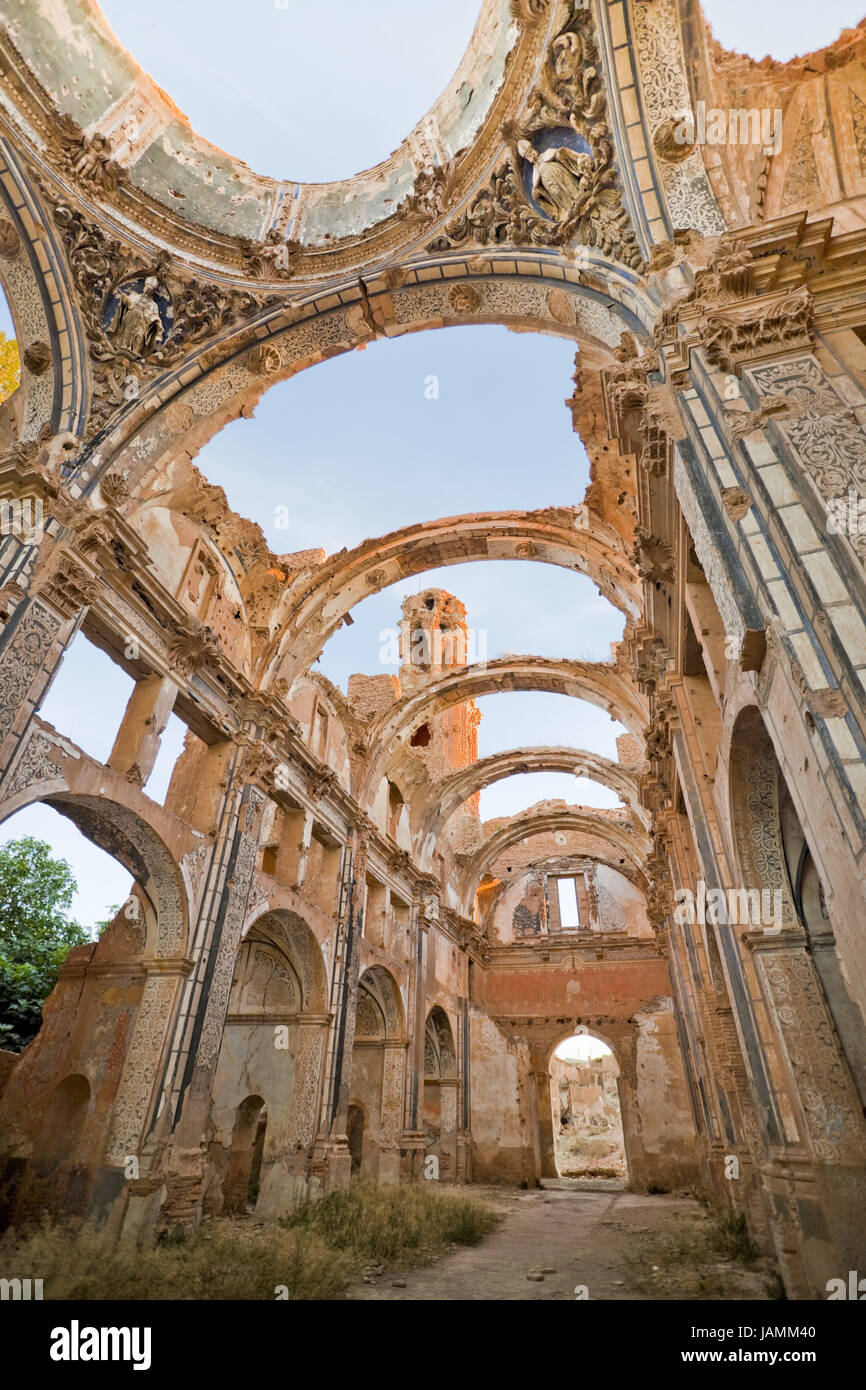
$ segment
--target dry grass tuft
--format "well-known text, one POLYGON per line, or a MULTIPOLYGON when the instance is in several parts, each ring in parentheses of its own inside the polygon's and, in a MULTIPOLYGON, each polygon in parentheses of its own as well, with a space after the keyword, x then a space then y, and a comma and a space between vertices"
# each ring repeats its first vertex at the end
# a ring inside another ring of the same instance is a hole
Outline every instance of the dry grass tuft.
POLYGON ((303 1206, 277 1225, 259 1225, 221 1218, 208 1222, 193 1235, 172 1237, 149 1246, 113 1242, 104 1230, 91 1225, 74 1228, 45 1221, 41 1226, 18 1235, 9 1231, 0 1241, 0 1264, 10 1277, 23 1274, 42 1279, 46 1300, 273 1300, 282 1286, 292 1301, 342 1300, 351 1282, 361 1275, 365 1258, 407 1264, 425 1262, 452 1244, 475 1244, 495 1226, 498 1216, 473 1198, 432 1192, 426 1187, 356 1187, 303 1206))

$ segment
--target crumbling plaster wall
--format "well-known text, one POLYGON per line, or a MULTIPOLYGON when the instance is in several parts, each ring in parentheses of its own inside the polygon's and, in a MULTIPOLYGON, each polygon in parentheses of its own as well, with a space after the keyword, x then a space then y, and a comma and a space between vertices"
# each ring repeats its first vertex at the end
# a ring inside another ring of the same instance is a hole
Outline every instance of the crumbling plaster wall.
POLYGON ((534 1176, 533 1131, 528 1072, 529 1066, 528 1049, 525 1044, 507 1039, 495 1022, 475 1007, 470 1013, 472 1100, 472 1170, 475 1181, 512 1183, 529 1182, 534 1176))

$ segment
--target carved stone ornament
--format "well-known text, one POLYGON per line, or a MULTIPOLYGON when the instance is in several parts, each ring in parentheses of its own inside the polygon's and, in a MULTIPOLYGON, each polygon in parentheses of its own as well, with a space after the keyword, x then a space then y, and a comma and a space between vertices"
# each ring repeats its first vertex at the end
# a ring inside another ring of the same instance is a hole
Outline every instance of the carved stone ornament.
POLYGON ((25 590, 17 580, 13 579, 6 581, 0 588, 0 618, 6 620, 11 612, 25 597, 25 590))
POLYGON ((471 284, 454 284, 449 290, 449 301, 453 309, 459 314, 468 314, 477 311, 481 302, 481 296, 479 290, 471 284))
POLYGON ((551 0, 510 0, 510 11, 512 18, 527 27, 531 27, 544 21, 549 11, 551 0))
POLYGON ((197 900, 202 878, 210 850, 210 844, 202 843, 193 850, 189 851, 180 861, 180 868, 188 884, 193 901, 197 900))
POLYGON ((667 475, 669 451, 669 435, 653 418, 648 411, 642 418, 640 427, 641 449, 638 459, 639 468, 654 476, 663 477, 667 475))
POLYGON ((745 412, 729 412, 725 417, 729 432, 734 439, 743 439, 764 428, 770 419, 775 416, 798 417, 801 412, 796 401, 783 396, 775 396, 766 398, 757 411, 745 412))
POLYGON ((63 203, 54 205, 54 220, 61 233, 81 306, 94 364, 95 400, 87 431, 88 438, 119 408, 139 395, 141 385, 229 325, 257 311, 260 302, 253 295, 187 279, 171 268, 166 258, 144 264, 138 254, 87 221, 80 211, 63 203))
POLYGON ((719 286, 724 294, 736 297, 746 297, 754 292, 755 278, 753 253, 743 241, 736 239, 724 243, 719 255, 710 268, 717 278, 719 286))
POLYGON ((128 470, 121 472, 109 472, 100 481, 100 489, 103 497, 109 506, 117 506, 128 500, 130 493, 129 485, 127 480, 128 470))
POLYGON ((673 730, 671 721, 674 711, 672 702, 669 697, 657 700, 651 723, 645 734, 645 753, 648 761, 663 760, 671 755, 673 740, 673 730))
POLYGON ((510 121, 502 128, 508 151, 484 187, 474 194, 431 244, 430 251, 445 251, 468 244, 559 246, 577 242, 638 269, 643 260, 616 184, 613 142, 605 117, 605 97, 600 74, 601 64, 592 31, 591 11, 571 0, 566 21, 550 43, 539 79, 518 125, 510 121), (562 143, 541 148, 535 137, 548 130, 563 131, 562 143), (524 168, 531 166, 532 202, 524 189, 524 168), (570 147, 575 134, 582 138, 590 152, 570 147))
POLYGON ((197 620, 193 620, 186 629, 179 632, 169 644, 169 658, 173 666, 186 676, 191 675, 208 661, 219 655, 222 649, 218 638, 213 631, 197 620))
POLYGON ((606 373, 606 391, 614 412, 618 415, 633 409, 643 409, 649 396, 649 373, 658 369, 658 360, 648 355, 644 357, 629 359, 606 373))
POLYGON ((574 324, 575 320, 574 309, 572 299, 568 292, 562 289, 555 288, 550 290, 547 295, 547 307, 552 318, 558 323, 569 326, 574 324))
POLYGON ((752 496, 743 488, 738 486, 724 487, 721 493, 722 503, 733 521, 738 522, 747 514, 753 504, 752 496))
POLYGON ((683 232, 677 232, 673 239, 657 243, 651 248, 647 261, 646 268, 648 273, 663 272, 684 262, 688 257, 689 242, 685 240, 683 232))
POLYGON ((84 607, 96 601, 100 592, 99 582, 91 572, 83 566, 73 553, 67 552, 59 556, 56 567, 43 584, 41 592, 64 617, 73 617, 84 607))
POLYGON ((258 375, 274 375, 282 365, 282 357, 278 346, 273 343, 261 343, 251 351, 247 360, 251 371, 258 375))
POLYGON ((4 790, 4 796, 10 797, 32 785, 39 782, 54 781, 62 777, 62 769, 58 760, 58 747, 51 739, 34 726, 28 736, 11 778, 4 790))
POLYGON ((387 268, 381 277, 386 288, 390 290, 402 288, 405 285, 408 278, 408 272, 405 267, 396 266, 387 268))
POLYGON ((91 193, 112 192, 127 178, 126 171, 113 160, 111 143, 100 133, 85 134, 71 116, 64 114, 57 116, 56 132, 61 146, 61 167, 70 177, 91 193))
POLYGON ((51 363, 51 351, 49 345, 43 341, 37 341, 28 345, 23 354, 23 361, 26 368, 34 375, 42 375, 47 370, 51 363))
POLYGON ((21 250, 21 243, 19 235, 12 222, 5 218, 0 218, 0 258, 10 260, 18 256, 21 250))
POLYGON ((279 760, 273 750, 261 744, 253 744, 247 748, 244 759, 244 781, 257 783, 264 787, 271 783, 279 760))
POLYGON ((396 211, 402 216, 424 222, 429 222, 444 214, 454 190, 456 179, 454 161, 448 164, 423 170, 417 175, 411 192, 402 200, 396 211))
POLYGON ((325 767, 311 771, 306 786, 307 794, 313 805, 332 795, 339 784, 337 774, 330 768, 325 767))
POLYGON ((637 660, 634 669, 635 680, 642 691, 654 691, 665 671, 668 654, 664 642, 656 636, 651 639, 642 641, 636 651, 637 660))
MULTIPOLYGON (((719 239, 717 247, 710 261, 696 272, 692 302, 702 306, 706 312, 713 313, 739 301, 753 297, 755 293, 755 256, 747 244, 738 238, 728 235, 719 239)), ((699 252, 699 247, 693 247, 694 252, 699 252)))
POLYGON ((633 562, 641 578, 653 583, 672 581, 674 573, 674 557, 671 545, 663 539, 651 534, 643 526, 638 526, 635 531, 636 541, 633 553, 633 562))
POLYGON ((753 300, 720 310, 707 316, 698 327, 698 337, 710 363, 727 372, 735 372, 742 363, 783 352, 812 348, 813 300, 807 288, 801 289, 769 299, 753 300))
POLYGON ((256 278, 267 279, 288 280, 296 275, 302 252, 302 246, 298 241, 284 238, 277 229, 271 229, 263 240, 254 242, 246 238, 241 239, 245 272, 256 278))
POLYGON ((659 158, 669 163, 680 163, 690 155, 695 148, 696 142, 694 134, 688 135, 688 122, 676 117, 670 117, 663 121, 653 132, 652 141, 653 147, 659 158))

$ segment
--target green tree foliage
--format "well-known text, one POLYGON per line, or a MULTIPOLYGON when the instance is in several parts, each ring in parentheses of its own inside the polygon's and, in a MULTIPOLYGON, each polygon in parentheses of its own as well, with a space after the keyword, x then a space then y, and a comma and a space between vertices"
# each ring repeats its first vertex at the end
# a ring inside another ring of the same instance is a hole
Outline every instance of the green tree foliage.
POLYGON ((40 1026, 42 1003, 55 985, 61 965, 71 947, 90 941, 87 931, 67 915, 77 886, 68 862, 53 857, 50 845, 32 837, 23 837, 0 846, 0 1047, 20 1051, 36 1034, 40 1026))

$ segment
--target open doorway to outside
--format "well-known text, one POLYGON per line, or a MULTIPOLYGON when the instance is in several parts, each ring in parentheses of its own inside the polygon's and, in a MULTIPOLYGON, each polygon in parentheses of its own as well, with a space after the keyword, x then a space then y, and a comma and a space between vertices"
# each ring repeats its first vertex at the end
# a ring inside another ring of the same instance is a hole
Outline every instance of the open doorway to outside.
POLYGON ((571 1178, 627 1180, 628 1174, 618 1087, 619 1068, 613 1052, 606 1043, 586 1033, 577 1033, 567 1038, 556 1047, 551 1058, 550 1079, 555 1161, 559 1176, 571 1178))

